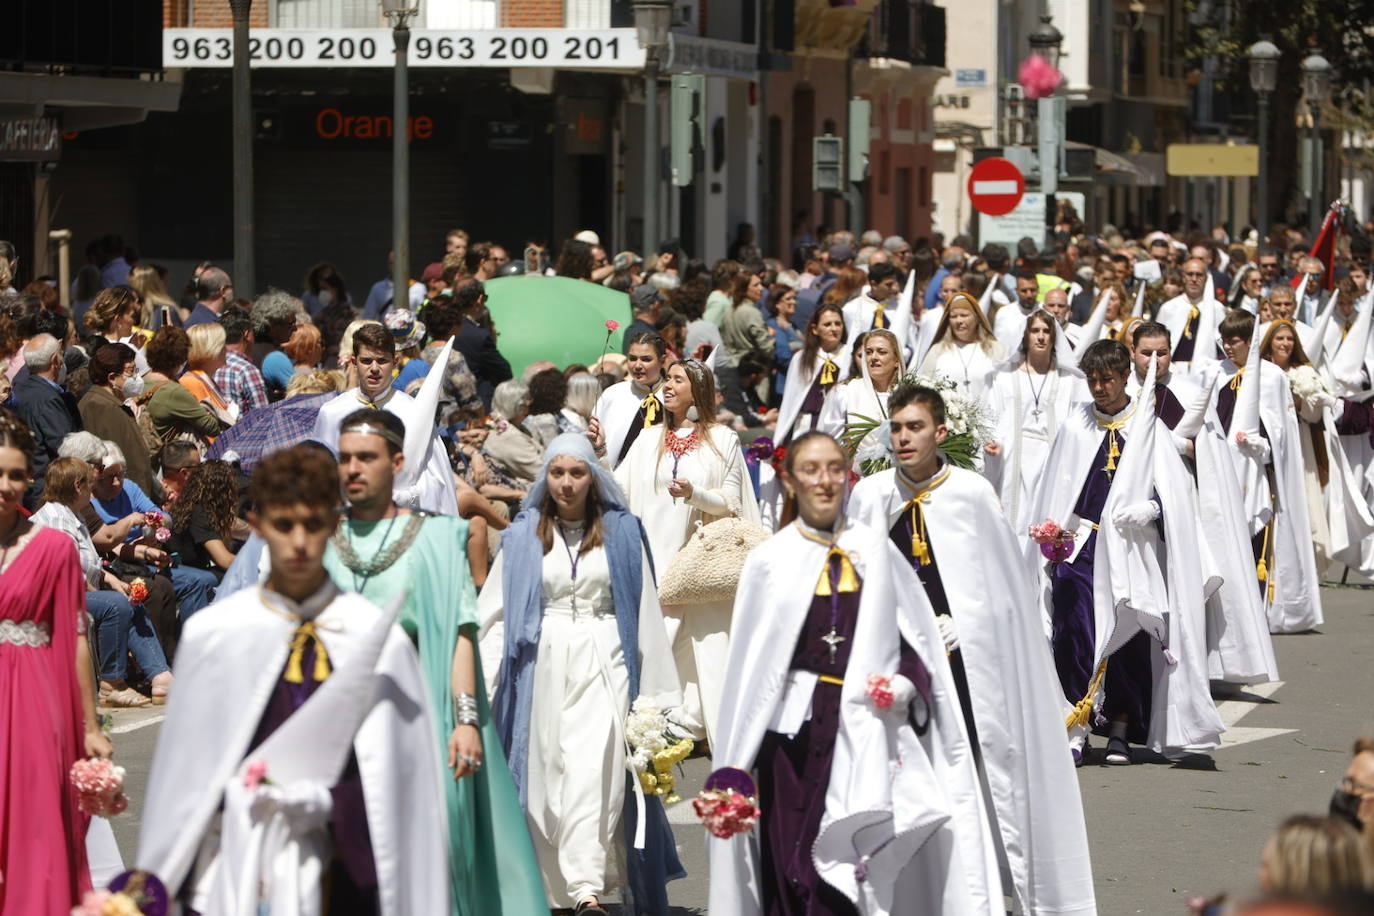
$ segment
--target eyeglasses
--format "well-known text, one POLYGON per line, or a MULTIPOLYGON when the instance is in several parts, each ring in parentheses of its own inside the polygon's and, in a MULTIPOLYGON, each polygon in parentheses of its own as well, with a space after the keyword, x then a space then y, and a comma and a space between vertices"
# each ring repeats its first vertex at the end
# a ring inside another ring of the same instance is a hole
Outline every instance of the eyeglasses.
POLYGON ((1374 785, 1363 783, 1352 779, 1348 777, 1344 777, 1338 783, 1338 787, 1343 791, 1358 795, 1374 794, 1374 785))

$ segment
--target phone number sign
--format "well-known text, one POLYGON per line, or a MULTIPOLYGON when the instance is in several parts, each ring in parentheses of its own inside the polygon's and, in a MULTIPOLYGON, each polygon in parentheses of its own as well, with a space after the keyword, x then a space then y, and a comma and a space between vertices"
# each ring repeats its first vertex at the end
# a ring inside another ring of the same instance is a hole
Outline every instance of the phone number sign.
MULTIPOLYGON (((407 62, 413 67, 458 67, 481 68, 552 67, 563 69, 640 69, 646 59, 633 29, 580 30, 576 29, 524 29, 462 30, 412 29, 407 62)), ((394 46, 391 29, 251 29, 248 46, 252 68, 392 67, 394 63, 394 46)), ((229 68, 234 61, 232 29, 171 28, 163 30, 163 65, 168 68, 229 68)))

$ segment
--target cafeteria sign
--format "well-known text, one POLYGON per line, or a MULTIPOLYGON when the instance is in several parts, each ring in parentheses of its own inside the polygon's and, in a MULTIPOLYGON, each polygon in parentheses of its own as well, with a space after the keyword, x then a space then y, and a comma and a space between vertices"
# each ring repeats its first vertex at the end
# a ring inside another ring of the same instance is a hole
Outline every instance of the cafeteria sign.
POLYGON ((61 133, 57 118, 49 115, 0 123, 0 160, 15 161, 48 161, 60 158, 61 148, 61 133))

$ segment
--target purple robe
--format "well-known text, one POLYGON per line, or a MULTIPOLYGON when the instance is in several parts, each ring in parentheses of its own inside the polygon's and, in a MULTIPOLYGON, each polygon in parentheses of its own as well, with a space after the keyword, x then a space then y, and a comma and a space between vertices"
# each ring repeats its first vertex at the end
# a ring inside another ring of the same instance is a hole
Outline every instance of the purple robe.
POLYGON ((1168 385, 1163 383, 1156 383, 1155 388, 1155 410, 1157 418, 1163 421, 1170 430, 1174 430, 1185 415, 1185 409, 1168 385))
MULTIPOLYGON (((1066 698, 1073 704, 1085 697, 1094 673, 1096 632, 1093 575, 1097 529, 1093 530, 1072 562, 1055 563, 1050 574, 1052 603, 1051 634, 1052 654, 1066 698)), ((1107 721, 1093 729, 1097 733, 1107 735, 1107 724, 1122 713, 1128 718, 1127 740, 1140 745, 1147 742, 1153 684, 1149 636, 1142 631, 1137 633, 1109 657, 1104 683, 1103 715, 1107 721)), ((1111 435, 1105 432, 1074 510, 1081 518, 1098 524, 1110 490, 1111 474, 1106 470, 1111 435)), ((1119 430, 1116 438, 1123 452, 1127 442, 1119 430)))
POLYGON ((1191 362, 1194 356, 1197 333, 1201 317, 1200 310, 1186 322, 1184 331, 1180 333, 1180 336, 1171 356, 1171 360, 1175 362, 1191 362))
MULTIPOLYGON (((761 814, 762 892, 763 911, 766 916, 849 916, 858 912, 845 895, 819 878, 811 854, 819 832, 840 722, 841 686, 818 681, 812 699, 811 715, 793 739, 773 731, 766 732, 756 759, 761 814)), ((831 596, 814 596, 792 657, 790 668, 844 677, 857 620, 861 591, 841 593, 833 608, 831 596), (834 613, 836 635, 843 637, 833 658, 823 637, 830 633, 834 613)), ((925 710, 929 710, 930 676, 916 652, 903 640, 898 672, 912 681, 926 701, 925 710)), ((926 721, 912 724, 923 732, 926 721)))

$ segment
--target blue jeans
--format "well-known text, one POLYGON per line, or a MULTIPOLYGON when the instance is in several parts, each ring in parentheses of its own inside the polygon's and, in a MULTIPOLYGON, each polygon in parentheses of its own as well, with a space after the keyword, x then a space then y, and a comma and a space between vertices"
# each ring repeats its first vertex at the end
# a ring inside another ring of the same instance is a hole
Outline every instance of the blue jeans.
POLYGON ((178 602, 180 619, 183 623, 195 613, 213 601, 218 578, 210 571, 182 565, 171 567, 170 576, 178 602))
POLYGON ((94 621, 101 680, 115 682, 124 680, 127 673, 127 655, 131 650, 140 668, 149 679, 169 670, 168 664, 153 627, 142 606, 134 606, 122 595, 115 591, 87 592, 87 608, 94 621))

